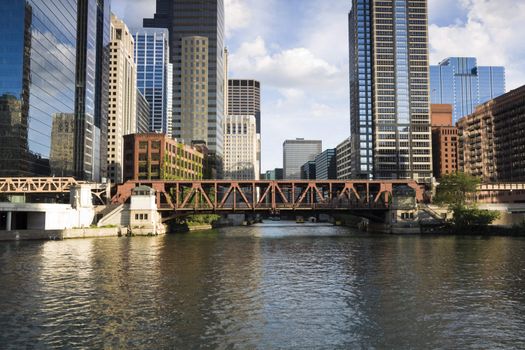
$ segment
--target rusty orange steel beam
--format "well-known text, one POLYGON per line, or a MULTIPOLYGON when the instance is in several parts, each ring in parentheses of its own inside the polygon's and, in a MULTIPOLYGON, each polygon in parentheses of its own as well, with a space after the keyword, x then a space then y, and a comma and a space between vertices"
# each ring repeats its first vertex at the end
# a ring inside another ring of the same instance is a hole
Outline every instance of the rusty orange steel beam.
POLYGON ((131 181, 118 186, 117 193, 112 199, 113 203, 124 203, 130 198, 132 189, 140 185, 148 185, 157 191, 157 207, 168 210, 193 211, 201 210, 226 211, 247 210, 286 210, 326 208, 337 210, 346 210, 350 208, 385 208, 388 204, 395 184, 404 184, 416 190, 417 199, 421 200, 423 196, 423 190, 415 181, 395 180, 376 181, 356 180, 324 180, 320 181, 302 180, 295 180, 291 181, 283 180, 272 181, 268 180, 253 181, 229 180, 207 180, 193 181, 189 180, 167 181, 158 180, 154 181, 131 181))
POLYGON ((0 178, 0 193, 10 194, 23 193, 61 193, 70 191, 70 187, 81 183, 73 178, 67 177, 64 178, 60 177, 45 177, 40 178, 28 177, 26 178, 0 178))

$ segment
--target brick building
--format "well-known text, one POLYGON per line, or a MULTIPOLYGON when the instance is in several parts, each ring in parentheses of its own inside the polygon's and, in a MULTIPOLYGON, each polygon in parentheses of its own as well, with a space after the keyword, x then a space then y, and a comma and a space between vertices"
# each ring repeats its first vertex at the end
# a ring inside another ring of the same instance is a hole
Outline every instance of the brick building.
POLYGON ((474 113, 463 118, 457 123, 459 134, 459 149, 460 169, 465 172, 482 178, 483 182, 520 182, 525 181, 525 85, 487 102, 477 107, 474 113))
POLYGON ((454 173, 458 171, 458 130, 452 123, 452 105, 444 104, 433 104, 431 108, 432 134, 432 147, 433 167, 434 177, 439 178, 444 175, 454 173))
POLYGON ((164 134, 150 133, 144 134, 132 134, 124 136, 124 180, 157 180, 161 179, 166 180, 199 180, 203 178, 203 154, 194 147, 180 143, 164 134))

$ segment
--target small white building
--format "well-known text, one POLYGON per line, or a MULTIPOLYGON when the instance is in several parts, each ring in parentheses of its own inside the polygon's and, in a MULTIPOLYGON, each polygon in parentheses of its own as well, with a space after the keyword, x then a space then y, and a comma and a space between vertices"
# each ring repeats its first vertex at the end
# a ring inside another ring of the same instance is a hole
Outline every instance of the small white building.
POLYGON ((253 115, 227 115, 225 123, 224 154, 224 178, 236 180, 258 180, 260 172, 258 157, 258 138, 256 130, 256 117, 253 115))
POLYGON ((151 188, 146 186, 140 186, 133 189, 131 199, 129 210, 130 210, 130 227, 150 229, 158 226, 161 222, 161 218, 157 210, 155 191, 151 188))
POLYGON ((138 186, 132 190, 132 195, 129 204, 121 204, 105 214, 98 222, 98 226, 101 227, 113 225, 123 227, 127 227, 131 233, 138 235, 161 234, 165 234, 165 227, 162 223, 162 218, 157 209, 155 192, 152 188, 145 186, 138 186))
POLYGON ((95 216, 95 210, 92 202, 91 185, 87 184, 81 184, 71 188, 70 195, 70 204, 40 203, 16 203, 4 202, 0 203, 0 214, 5 215, 5 227, 0 227, 0 230, 12 231, 25 230, 59 230, 75 228, 84 228, 88 227, 93 223, 95 216))

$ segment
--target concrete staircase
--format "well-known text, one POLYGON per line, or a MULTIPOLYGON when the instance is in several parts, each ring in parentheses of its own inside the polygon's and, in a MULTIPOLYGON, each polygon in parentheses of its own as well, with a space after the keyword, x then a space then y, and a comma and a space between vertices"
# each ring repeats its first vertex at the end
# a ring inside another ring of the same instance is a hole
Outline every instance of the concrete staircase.
POLYGON ((112 204, 114 205, 109 205, 103 210, 98 214, 103 214, 97 224, 98 227, 108 226, 110 225, 125 226, 129 225, 130 221, 130 213, 128 204, 112 204))

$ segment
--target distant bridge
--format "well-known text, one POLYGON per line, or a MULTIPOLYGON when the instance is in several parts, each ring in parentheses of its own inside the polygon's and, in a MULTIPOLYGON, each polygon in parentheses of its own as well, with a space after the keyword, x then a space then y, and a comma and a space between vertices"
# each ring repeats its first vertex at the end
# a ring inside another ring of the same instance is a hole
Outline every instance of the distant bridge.
POLYGON ((123 204, 130 198, 135 187, 144 185, 153 188, 156 192, 157 207, 162 211, 191 212, 253 212, 264 211, 269 212, 311 210, 384 210, 389 208, 392 202, 392 193, 395 188, 411 188, 415 190, 418 201, 423 199, 423 189, 414 181, 397 180, 383 181, 344 181, 320 180, 262 181, 213 180, 191 181, 164 181, 129 181, 117 187, 117 193, 112 199, 112 204, 123 204))
POLYGON ((94 199, 97 204, 106 204, 106 203, 110 197, 110 188, 106 184, 90 183, 83 181, 79 181, 71 177, 13 177, 11 178, 0 178, 0 194, 9 195, 38 195, 65 194, 70 192, 71 187, 83 184, 89 184, 94 199))

